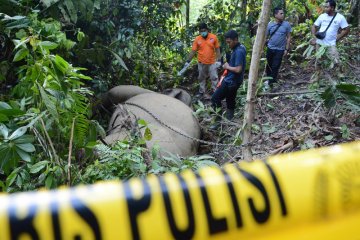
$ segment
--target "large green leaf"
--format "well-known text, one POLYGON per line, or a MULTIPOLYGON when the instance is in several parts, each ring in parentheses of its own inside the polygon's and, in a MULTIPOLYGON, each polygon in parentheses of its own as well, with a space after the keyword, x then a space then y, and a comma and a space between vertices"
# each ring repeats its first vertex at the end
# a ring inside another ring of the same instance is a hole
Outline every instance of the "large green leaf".
POLYGON ((109 51, 113 54, 121 66, 128 71, 129 71, 129 70, 126 65, 122 58, 121 59, 120 55, 113 51, 109 49, 106 49, 109 51))
POLYGON ((57 109, 55 105, 49 97, 45 91, 40 85, 39 87, 40 93, 44 103, 47 108, 47 109, 49 112, 54 118, 58 123, 59 120, 59 115, 57 109))
POLYGON ((57 48, 58 46, 58 44, 50 41, 43 41, 39 43, 39 47, 40 46, 45 49, 52 50, 57 48))
POLYGON ((34 152, 35 150, 35 148, 33 144, 29 143, 24 143, 20 144, 15 145, 22 150, 28 153, 34 152))
POLYGON ((13 141, 15 144, 19 144, 30 143, 34 142, 34 137, 32 135, 28 135, 26 134, 18 138, 13 141))
POLYGON ((40 4, 41 3, 47 7, 47 8, 56 3, 60 1, 61 0, 40 0, 40 4))
POLYGON ((25 112, 21 110, 17 109, 2 109, 1 111, 0 109, 0 114, 2 114, 8 116, 17 116, 25 114, 25 112))
POLYGON ((72 1, 73 0, 65 0, 64 3, 65 7, 66 6, 68 14, 69 13, 71 21, 74 23, 78 22, 77 21, 77 12, 72 1))
POLYGON ((11 186, 14 182, 16 178, 17 177, 19 172, 22 169, 19 167, 15 169, 8 175, 8 177, 6 179, 6 185, 11 186))
POLYGON ((358 87, 355 85, 351 84, 347 84, 341 83, 343 84, 337 84, 336 87, 338 90, 349 92, 354 92, 358 91, 358 87))
POLYGON ((16 166, 20 158, 19 158, 17 153, 16 152, 14 147, 9 147, 9 144, 4 144, 0 145, 0 157, 1 155, 0 162, 0 169, 6 173, 4 174, 8 174, 11 169, 16 166))
POLYGON ((346 104, 348 104, 358 111, 359 111, 360 107, 360 87, 352 84, 347 84, 344 83, 336 85, 336 88, 339 92, 340 90, 340 95, 347 100, 346 104))
POLYGON ((334 106, 336 102, 336 96, 334 90, 334 88, 332 87, 328 87, 321 95, 321 96, 324 101, 325 106, 329 108, 334 106))
POLYGON ((31 162, 31 158, 29 154, 28 153, 24 151, 19 148, 15 148, 17 154, 19 155, 21 159, 27 162, 31 162))
POLYGON ((58 55, 56 55, 53 61, 52 61, 57 69, 64 74, 68 71, 69 67, 70 66, 68 62, 58 55))
POLYGON ((14 19, 9 19, 8 23, 6 24, 6 28, 9 29, 18 29, 28 27, 30 23, 29 19, 26 18, 22 16, 18 16, 19 18, 20 19, 12 20, 14 19))
POLYGON ((22 48, 18 51, 17 51, 14 57, 13 62, 15 62, 19 61, 23 59, 29 54, 29 50, 26 48, 22 48))
POLYGON ((94 0, 94 7, 95 9, 100 10, 100 4, 101 4, 100 0, 94 0))
POLYGON ((69 22, 70 24, 71 21, 69 16, 67 12, 63 6, 58 6, 58 9, 59 7, 61 14, 62 12, 62 15, 65 20, 65 22, 69 22))
POLYGON ((13 42, 15 46, 14 50, 15 50, 22 46, 22 47, 26 48, 26 42, 27 44, 30 40, 30 38, 27 38, 23 40, 14 39, 13 42))
POLYGON ((7 140, 9 131, 8 129, 4 124, 0 124, 0 132, 5 140, 6 138, 7 140))
POLYGON ((1 102, 0 100, 0 110, 3 109, 11 109, 12 108, 8 103, 4 102, 1 102))
POLYGON ((27 129, 26 125, 25 127, 21 127, 17 129, 10 135, 9 140, 13 140, 18 138, 22 136, 26 133, 27 129))
POLYGON ((50 161, 45 161, 47 160, 38 162, 31 167, 30 169, 30 173, 37 173, 39 172, 46 167, 49 162, 50 161))

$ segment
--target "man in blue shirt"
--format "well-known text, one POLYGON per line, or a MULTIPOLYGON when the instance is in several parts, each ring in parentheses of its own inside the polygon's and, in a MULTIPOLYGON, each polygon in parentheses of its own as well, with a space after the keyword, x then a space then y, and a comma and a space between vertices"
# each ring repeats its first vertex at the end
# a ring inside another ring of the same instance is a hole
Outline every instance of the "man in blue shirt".
POLYGON ((292 29, 288 21, 284 21, 284 11, 280 8, 274 8, 274 13, 275 21, 270 22, 267 27, 266 35, 268 38, 266 58, 267 58, 266 73, 267 77, 272 77, 269 80, 269 85, 271 86, 277 81, 277 77, 281 64, 283 56, 287 54, 290 46, 291 37, 291 33, 292 29))
POLYGON ((227 113, 226 117, 230 120, 234 117, 234 113, 235 109, 237 91, 240 85, 242 84, 246 65, 246 51, 245 47, 238 42, 238 33, 234 30, 229 30, 225 35, 226 42, 232 50, 231 56, 229 60, 222 67, 227 73, 220 85, 215 91, 213 95, 211 100, 214 108, 221 108, 221 101, 226 98, 227 108, 227 113))

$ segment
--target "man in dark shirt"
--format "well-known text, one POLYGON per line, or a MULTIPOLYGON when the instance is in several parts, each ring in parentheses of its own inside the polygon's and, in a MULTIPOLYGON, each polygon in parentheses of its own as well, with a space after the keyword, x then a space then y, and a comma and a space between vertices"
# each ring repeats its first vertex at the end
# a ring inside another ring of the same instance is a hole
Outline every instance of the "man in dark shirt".
POLYGON ((274 8, 274 15, 275 21, 273 21, 268 24, 266 34, 268 38, 266 58, 267 58, 266 75, 270 78, 268 83, 271 87, 277 80, 278 73, 280 68, 283 56, 287 54, 290 46, 291 36, 291 32, 292 30, 289 22, 284 21, 284 11, 280 8, 274 8))
POLYGON ((238 33, 234 30, 229 30, 225 35, 226 42, 232 50, 230 60, 223 65, 223 69, 228 72, 227 73, 223 80, 214 93, 211 100, 214 108, 221 108, 221 101, 226 98, 227 108, 227 113, 226 117, 230 120, 234 117, 234 113, 235 109, 237 91, 240 85, 242 84, 246 65, 246 50, 244 46, 239 43, 238 38, 238 33))

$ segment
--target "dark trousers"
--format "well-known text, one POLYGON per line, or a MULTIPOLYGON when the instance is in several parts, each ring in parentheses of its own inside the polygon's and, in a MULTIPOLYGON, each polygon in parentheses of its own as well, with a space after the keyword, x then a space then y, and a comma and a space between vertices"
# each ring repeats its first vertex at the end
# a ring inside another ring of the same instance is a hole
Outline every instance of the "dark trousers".
POLYGON ((272 79, 269 79, 269 84, 271 85, 277 81, 277 78, 280 67, 281 66, 282 58, 284 54, 284 50, 276 50, 268 48, 267 50, 266 57, 267 58, 266 73, 267 77, 272 77, 272 79))
POLYGON ((222 82, 221 86, 215 90, 214 94, 213 94, 211 99, 213 107, 216 108, 221 108, 221 101, 226 98, 227 108, 234 111, 236 103, 235 98, 236 100, 237 91, 239 87, 239 85, 235 85, 229 86, 226 82, 222 82))

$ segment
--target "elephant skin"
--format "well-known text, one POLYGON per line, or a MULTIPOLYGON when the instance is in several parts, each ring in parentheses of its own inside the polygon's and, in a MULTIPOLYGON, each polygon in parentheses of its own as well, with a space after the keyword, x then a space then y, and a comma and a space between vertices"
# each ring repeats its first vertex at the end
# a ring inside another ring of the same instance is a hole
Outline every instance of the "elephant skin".
POLYGON ((163 95, 164 94, 171 97, 175 98, 181 101, 187 105, 187 106, 191 106, 191 98, 190 94, 186 91, 182 89, 176 88, 172 88, 174 89, 167 89, 163 91, 163 95))
MULTIPOLYGON (((165 126, 168 125, 172 128, 193 138, 199 139, 201 134, 199 122, 194 116, 190 107, 177 99, 166 95, 154 92, 135 86, 119 86, 110 90, 103 99, 104 103, 121 104, 116 107, 110 120, 108 134, 104 140, 108 144, 112 144, 117 141, 125 139, 129 133, 129 129, 124 128, 126 122, 136 123, 136 119, 142 119, 147 122, 152 134, 152 139, 145 143, 150 150, 156 143, 160 146, 162 156, 167 155, 168 152, 182 156, 191 156, 197 154, 198 142, 181 135, 165 126), (126 110, 130 114, 125 114, 126 110), (136 104, 136 106, 129 104, 136 104)), ((177 90, 173 95, 179 97, 179 95, 186 96, 182 91, 177 90)), ((145 129, 141 128, 141 133, 144 134, 145 129)))

